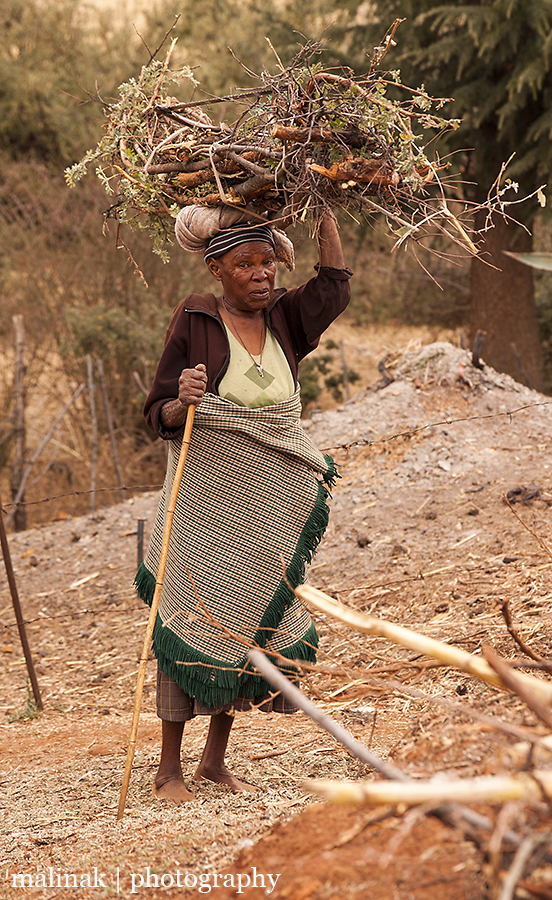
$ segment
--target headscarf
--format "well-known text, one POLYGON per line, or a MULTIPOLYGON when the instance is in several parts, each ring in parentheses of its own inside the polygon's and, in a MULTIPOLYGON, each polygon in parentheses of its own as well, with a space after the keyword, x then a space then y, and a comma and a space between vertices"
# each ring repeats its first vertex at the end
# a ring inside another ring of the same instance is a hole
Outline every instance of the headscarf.
POLYGON ((204 253, 211 240, 221 232, 227 231, 238 225, 252 229, 256 234, 247 240, 254 240, 265 239, 259 237, 260 229, 268 229, 271 233, 277 261, 283 262, 291 272, 295 268, 294 250, 293 245, 285 233, 271 225, 251 225, 247 210, 222 206, 213 208, 196 205, 184 206, 179 212, 175 224, 175 235, 180 246, 186 251, 196 253, 204 253))
POLYGON ((232 249, 245 243, 253 241, 260 241, 268 243, 275 250, 275 243, 273 233, 270 227, 265 225, 245 225, 237 225, 225 230, 219 232, 210 239, 204 252, 204 258, 206 261, 210 258, 217 259, 232 249))

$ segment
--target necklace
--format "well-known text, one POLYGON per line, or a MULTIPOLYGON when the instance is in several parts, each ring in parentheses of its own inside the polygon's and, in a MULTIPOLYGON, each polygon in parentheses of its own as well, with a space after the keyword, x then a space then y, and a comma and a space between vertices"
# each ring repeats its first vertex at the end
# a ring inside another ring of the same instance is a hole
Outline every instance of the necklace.
MULTIPOLYGON (((263 321, 263 335, 261 349, 258 362, 248 349, 240 335, 235 322, 232 323, 237 337, 240 343, 251 359, 258 372, 260 377, 264 379, 264 372, 262 364, 262 356, 266 340, 266 326, 263 321)), ((236 318, 233 313, 230 312, 223 299, 223 305, 225 310, 232 319, 236 318)))

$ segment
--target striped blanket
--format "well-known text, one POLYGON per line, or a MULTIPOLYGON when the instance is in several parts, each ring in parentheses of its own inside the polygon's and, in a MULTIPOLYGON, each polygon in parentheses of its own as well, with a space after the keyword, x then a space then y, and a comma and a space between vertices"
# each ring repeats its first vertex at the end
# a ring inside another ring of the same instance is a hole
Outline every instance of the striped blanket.
MULTIPOLYGON (((269 685, 247 664, 247 651, 253 644, 276 652, 285 658, 315 660, 317 637, 310 615, 290 589, 305 580, 305 570, 326 528, 328 517, 327 496, 336 474, 332 458, 324 455, 313 445, 300 424, 300 393, 275 405, 250 410, 208 393, 197 409, 191 442, 176 506, 159 609, 153 635, 153 646, 160 668, 194 698, 215 707, 241 697, 257 697, 269 691, 269 685)), ((181 445, 181 439, 170 442, 167 472, 148 552, 134 580, 140 597, 151 605, 159 562, 166 511, 181 445)), ((284 661, 275 662, 286 669, 284 661)))

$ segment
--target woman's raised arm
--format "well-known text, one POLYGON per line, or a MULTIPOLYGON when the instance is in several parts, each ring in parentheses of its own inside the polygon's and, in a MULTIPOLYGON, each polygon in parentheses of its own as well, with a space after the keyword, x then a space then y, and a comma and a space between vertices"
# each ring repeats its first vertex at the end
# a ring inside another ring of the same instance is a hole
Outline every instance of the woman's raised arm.
POLYGON ((317 238, 319 250, 319 262, 321 266, 326 266, 340 269, 345 268, 345 263, 342 246, 336 220, 332 213, 328 211, 323 213, 319 221, 317 233, 317 238))

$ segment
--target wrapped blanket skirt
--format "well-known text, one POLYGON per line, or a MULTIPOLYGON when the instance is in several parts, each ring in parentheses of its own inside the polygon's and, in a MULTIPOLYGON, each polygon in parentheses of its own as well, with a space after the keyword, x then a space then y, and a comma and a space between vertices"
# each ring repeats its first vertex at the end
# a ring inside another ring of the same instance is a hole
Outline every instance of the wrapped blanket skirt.
MULTIPOLYGON (((316 449, 300 424, 299 392, 275 405, 253 409, 238 406, 213 394, 206 394, 196 412, 189 451, 175 509, 165 574, 153 636, 153 647, 160 669, 206 712, 231 707, 244 708, 243 698, 260 699, 270 693, 270 685, 248 665, 247 652, 254 645, 265 649, 277 666, 293 675, 292 660, 315 660, 318 638, 310 615, 291 589, 304 581, 307 567, 323 535, 328 521, 327 497, 336 474, 333 460, 316 449)), ((181 437, 170 442, 167 472, 148 552, 134 582, 140 597, 151 605, 159 563, 166 511, 181 446, 181 437)))

